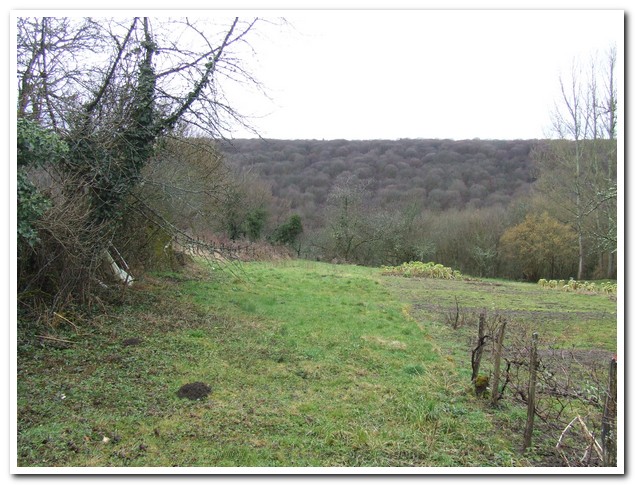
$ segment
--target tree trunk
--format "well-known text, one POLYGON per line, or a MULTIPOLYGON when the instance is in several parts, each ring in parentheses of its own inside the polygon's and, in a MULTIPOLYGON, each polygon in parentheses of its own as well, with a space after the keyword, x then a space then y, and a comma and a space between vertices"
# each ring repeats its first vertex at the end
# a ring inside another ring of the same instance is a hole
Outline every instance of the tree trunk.
POLYGON ((577 277, 578 281, 583 280, 584 268, 584 258, 583 237, 581 232, 581 228, 578 228, 578 252, 579 256, 578 261, 578 270, 577 277))
POLYGON ((608 253, 607 274, 608 279, 609 278, 613 278, 615 277, 614 273, 615 269, 614 267, 615 263, 615 259, 613 251, 608 253))

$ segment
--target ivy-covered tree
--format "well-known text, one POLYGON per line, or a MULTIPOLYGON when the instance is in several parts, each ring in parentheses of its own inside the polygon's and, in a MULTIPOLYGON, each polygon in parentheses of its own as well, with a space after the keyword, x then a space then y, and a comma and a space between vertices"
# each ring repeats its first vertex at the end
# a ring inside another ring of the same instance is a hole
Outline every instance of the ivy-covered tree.
POLYGON ((245 234, 250 241, 258 241, 262 236, 262 232, 265 226, 267 219, 267 211, 262 207, 257 207, 247 213, 244 225, 245 234))
MULTIPOLYGON (((64 244, 68 262, 83 268, 97 268, 118 232, 125 231, 125 214, 130 203, 162 225, 165 221, 156 211, 144 210, 147 204, 134 191, 141 182, 144 167, 159 154, 167 137, 184 134, 186 126, 212 137, 222 136, 235 121, 246 126, 245 119, 233 110, 221 87, 223 83, 235 82, 252 83, 256 81, 238 64, 249 34, 258 20, 243 21, 231 17, 224 25, 211 19, 134 17, 125 19, 91 18, 26 17, 17 19, 18 47, 17 66, 18 90, 17 111, 19 120, 29 120, 56 133, 69 149, 59 159, 55 170, 49 170, 56 197, 51 204, 60 207, 69 203, 84 210, 72 230, 83 253, 80 258, 72 245, 64 244)), ((84 288, 94 280, 83 273, 74 286, 84 288)))
POLYGON ((303 227, 300 215, 294 214, 285 222, 276 228, 271 237, 272 242, 280 244, 293 245, 297 240, 303 231, 303 227))

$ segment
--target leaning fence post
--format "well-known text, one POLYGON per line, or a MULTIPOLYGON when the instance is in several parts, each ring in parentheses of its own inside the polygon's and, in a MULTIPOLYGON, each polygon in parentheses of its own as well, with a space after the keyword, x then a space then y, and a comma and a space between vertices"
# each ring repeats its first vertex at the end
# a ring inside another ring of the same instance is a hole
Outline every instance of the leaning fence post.
POLYGON ((495 348, 493 378, 491 389, 491 398, 492 404, 497 405, 499 398, 499 388, 500 368, 500 364, 502 353, 505 328, 508 321, 503 317, 497 337, 495 348))
POLYGON ((472 352, 472 372, 471 381, 475 382, 478 376, 480 365, 481 360, 486 338, 485 333, 485 313, 481 313, 479 316, 478 327, 478 337, 477 344, 476 348, 472 352))
POLYGON ((527 408, 527 417, 522 450, 523 452, 530 447, 533 433, 535 410, 535 393, 537 369, 538 364, 537 353, 537 349, 538 333, 533 332, 530 353, 530 363, 529 367, 530 371, 527 408))
POLYGON ((617 444, 616 435, 617 403, 617 355, 610 360, 609 373, 609 384, 603 413, 601 438, 602 444, 604 466, 613 467, 617 466, 617 444))

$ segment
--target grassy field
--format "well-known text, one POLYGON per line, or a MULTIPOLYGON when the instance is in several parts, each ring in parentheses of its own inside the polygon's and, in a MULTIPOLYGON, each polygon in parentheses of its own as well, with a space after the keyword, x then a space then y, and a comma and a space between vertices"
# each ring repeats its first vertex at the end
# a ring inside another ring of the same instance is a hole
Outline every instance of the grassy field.
POLYGON ((126 304, 90 318, 66 315, 46 325, 22 322, 18 338, 17 400, 18 418, 18 467, 503 467, 536 465, 535 457, 518 453, 525 416, 523 408, 507 404, 498 410, 474 395, 469 379, 470 363, 466 349, 467 327, 455 331, 444 322, 444 314, 458 302, 463 310, 505 311, 519 321, 528 322, 558 346, 613 352, 616 346, 616 302, 605 296, 564 293, 525 284, 496 281, 441 281, 382 276, 379 269, 298 261, 277 263, 248 263, 229 271, 200 266, 178 273, 166 273, 147 278, 125 296, 126 304), (180 387, 196 381, 209 386, 209 395, 195 401, 177 396, 180 387))

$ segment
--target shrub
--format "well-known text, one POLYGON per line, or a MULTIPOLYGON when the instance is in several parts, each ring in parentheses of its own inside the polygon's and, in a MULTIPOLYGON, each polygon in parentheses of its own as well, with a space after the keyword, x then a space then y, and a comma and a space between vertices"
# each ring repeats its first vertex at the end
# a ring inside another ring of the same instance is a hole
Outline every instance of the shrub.
POLYGON ((400 266, 382 266, 382 274, 387 275, 399 275, 405 277, 435 278, 438 279, 463 279, 463 277, 459 271, 433 262, 424 263, 419 261, 414 261, 401 264, 400 266))
POLYGON ((510 264, 520 268, 525 278, 531 281, 537 281, 548 276, 554 281, 549 281, 549 286, 558 286, 558 281, 553 278, 560 276, 568 276, 576 260, 575 232, 571 227, 556 220, 545 212, 541 215, 529 214, 523 222, 506 230, 500 240, 502 254, 505 260, 510 264))
POLYGON ((571 278, 567 283, 563 280, 551 280, 549 281, 542 279, 537 282, 541 287, 565 291, 569 292, 573 291, 578 292, 584 292, 612 294, 617 293, 617 283, 609 282, 601 282, 577 281, 571 278))

